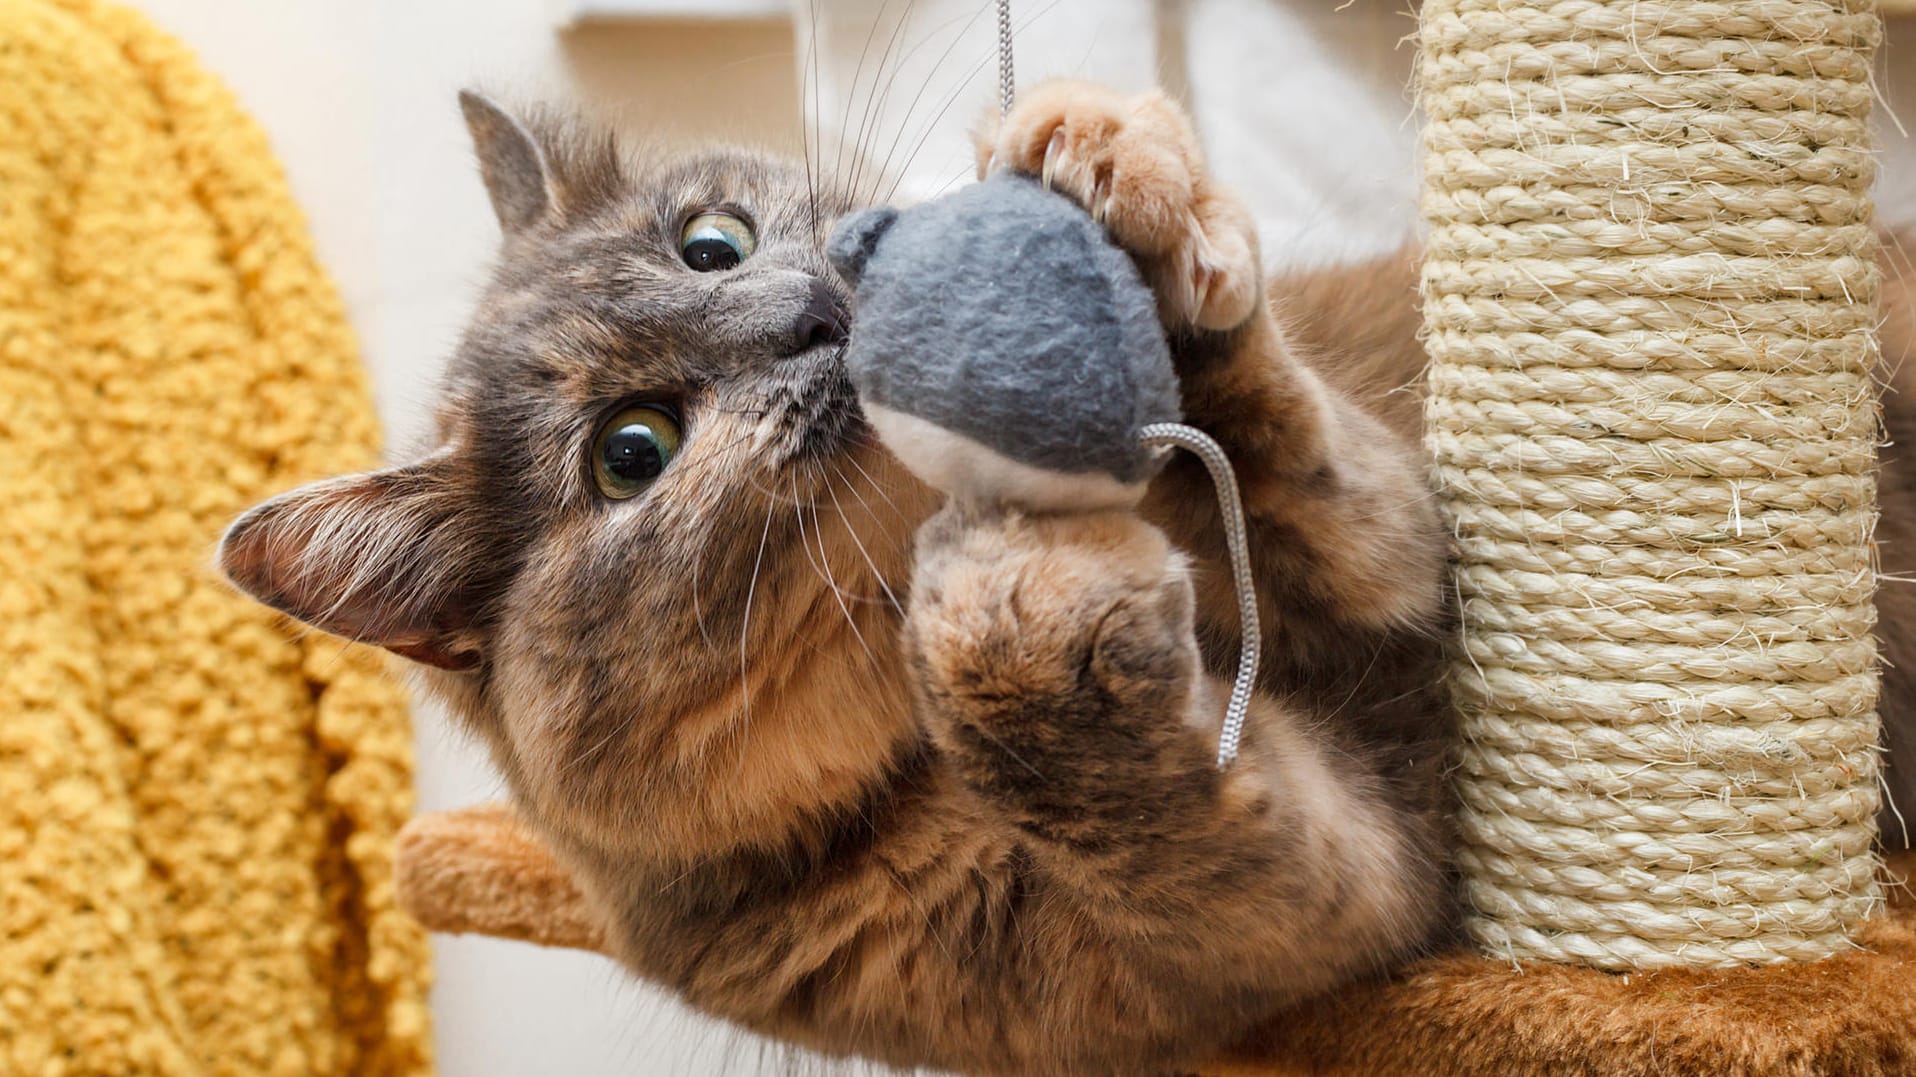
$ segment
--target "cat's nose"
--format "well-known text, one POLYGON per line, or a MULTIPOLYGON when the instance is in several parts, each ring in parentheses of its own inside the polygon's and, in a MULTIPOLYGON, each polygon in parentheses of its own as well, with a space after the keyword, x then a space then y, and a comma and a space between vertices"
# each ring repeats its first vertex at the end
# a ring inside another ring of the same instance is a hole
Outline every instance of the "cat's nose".
POLYGON ((821 345, 844 343, 849 337, 850 317, 843 300, 833 288, 821 279, 812 278, 809 298, 793 322, 789 355, 796 355, 821 345))

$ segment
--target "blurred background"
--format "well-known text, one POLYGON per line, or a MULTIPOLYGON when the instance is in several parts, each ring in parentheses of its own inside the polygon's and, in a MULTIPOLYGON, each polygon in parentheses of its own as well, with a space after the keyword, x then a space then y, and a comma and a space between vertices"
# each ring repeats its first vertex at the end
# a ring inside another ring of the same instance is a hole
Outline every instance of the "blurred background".
MULTIPOLYGON (((260 5, 213 0, 133 0, 226 79, 268 131, 360 336, 393 457, 407 457, 426 430, 436 378, 472 305, 498 237, 453 99, 458 88, 475 85, 509 101, 586 102, 636 136, 663 145, 731 140, 850 165, 846 142, 862 142, 896 174, 899 201, 929 196, 970 175, 966 125, 993 100, 995 29, 987 0, 285 0, 260 5)), ((1408 91, 1414 22, 1406 0, 1015 0, 1020 83, 1056 74, 1099 79, 1132 89, 1163 83, 1194 109, 1217 172, 1249 198, 1260 218, 1267 261, 1279 266, 1321 263, 1388 250, 1414 235, 1417 123, 1408 91)), ((598 958, 482 939, 436 937, 434 1007, 441 1072, 458 1077, 522 1074, 732 1075, 838 1071, 693 1016, 598 958)), ((1902 128, 1916 124, 1916 19, 1894 19, 1882 66, 1880 214, 1889 222, 1916 222, 1916 146, 1902 128)), ((421 810, 499 798, 503 791, 481 754, 429 706, 417 713, 421 810)))

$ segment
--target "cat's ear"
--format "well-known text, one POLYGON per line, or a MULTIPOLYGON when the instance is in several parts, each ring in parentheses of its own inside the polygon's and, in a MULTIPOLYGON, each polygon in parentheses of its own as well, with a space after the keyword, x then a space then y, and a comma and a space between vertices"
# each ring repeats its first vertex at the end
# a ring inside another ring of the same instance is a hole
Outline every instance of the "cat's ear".
POLYGON ((857 287, 866 265, 882 237, 900 215, 895 208, 881 206, 860 210, 841 219, 834 229, 827 244, 827 257, 847 284, 857 287))
POLYGON ((488 195, 503 232, 510 235, 536 223, 551 210, 555 199, 553 172, 539 140, 527 125, 485 96, 471 90, 461 90, 458 100, 472 139, 488 195))
POLYGON ((217 554, 220 568, 233 583, 262 602, 315 627, 353 640, 381 646, 424 663, 446 669, 466 669, 478 663, 480 643, 473 625, 475 567, 489 560, 476 545, 476 534, 444 474, 446 457, 434 456, 418 464, 313 483, 271 499, 245 513, 226 531, 217 554))

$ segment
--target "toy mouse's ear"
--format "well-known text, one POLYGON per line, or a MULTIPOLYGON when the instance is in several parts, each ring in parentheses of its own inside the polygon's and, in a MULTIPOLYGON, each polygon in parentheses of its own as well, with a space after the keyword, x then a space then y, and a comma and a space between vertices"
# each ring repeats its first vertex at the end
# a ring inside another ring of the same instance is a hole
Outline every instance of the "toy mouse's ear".
POLYGON ((852 214, 842 219, 834 229, 827 246, 827 257, 847 283, 855 287, 859 282, 868 261, 880 239, 896 220, 899 214, 893 207, 872 207, 852 214))

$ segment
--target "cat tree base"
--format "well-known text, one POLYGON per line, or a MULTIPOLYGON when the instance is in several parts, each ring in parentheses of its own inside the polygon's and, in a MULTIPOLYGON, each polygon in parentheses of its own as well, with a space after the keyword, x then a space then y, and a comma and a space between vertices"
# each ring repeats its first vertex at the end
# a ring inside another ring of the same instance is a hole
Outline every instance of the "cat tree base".
MULTIPOLYGON (((1820 1077, 1903 1077, 1916 1072, 1916 901, 1905 881, 1916 874, 1916 855, 1905 854, 1889 862, 1889 913, 1861 932, 1863 949, 1811 964, 1621 975, 1553 965, 1523 966, 1464 955, 1439 956, 1420 963, 1390 982, 1354 986, 1306 1005, 1271 1023, 1233 1056, 1201 1070, 1204 1077, 1402 1077, 1547 1074, 1713 1077, 1799 1074, 1820 1077)), ((600 950, 597 923, 564 870, 503 806, 422 815, 404 828, 398 845, 399 902, 428 928, 438 932, 487 934, 550 946, 600 950)))
MULTIPOLYGON (((1807 964, 1721 970, 1617 974, 1565 966, 1531 964, 1522 968, 1466 954, 1429 959, 1388 984, 1352 987, 1305 1007, 1265 1030, 1237 1059, 1204 1070, 1205 1077, 1300 1077, 1304 1075, 1561 1074, 1690 1077, 1793 1075, 1883 1077, 1916 1073, 1916 906, 1907 887, 1890 886, 1890 913, 1861 932, 1862 950, 1807 964)), ((1916 869, 1916 855, 1893 861, 1891 879, 1907 879, 1916 869)))

